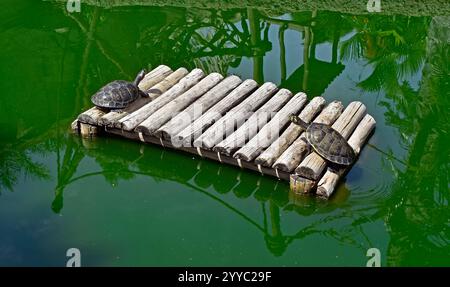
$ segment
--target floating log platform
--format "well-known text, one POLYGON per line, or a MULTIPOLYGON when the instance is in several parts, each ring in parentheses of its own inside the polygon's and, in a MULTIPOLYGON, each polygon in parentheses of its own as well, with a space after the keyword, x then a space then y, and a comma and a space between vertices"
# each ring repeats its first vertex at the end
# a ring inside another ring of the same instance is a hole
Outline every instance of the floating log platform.
POLYGON ((200 68, 189 71, 183 67, 174 71, 165 65, 160 65, 145 76, 139 87, 148 97, 140 98, 121 111, 107 111, 94 107, 80 114, 72 124, 72 129, 84 137, 91 137, 98 134, 113 135, 190 153, 231 165, 290 181, 291 189, 296 193, 312 193, 328 199, 333 193, 339 181, 352 166, 334 166, 314 152, 307 142, 304 128, 289 122, 289 114, 296 114, 305 122, 323 123, 331 126, 343 136, 358 155, 375 127, 375 120, 367 113, 366 108, 361 102, 351 102, 345 109, 341 102, 334 101, 327 104, 324 98, 316 97, 308 101, 305 93, 292 94, 289 90, 279 88, 274 84, 269 82, 260 86, 253 80, 242 80, 234 75, 226 77, 217 73, 206 75, 200 68))

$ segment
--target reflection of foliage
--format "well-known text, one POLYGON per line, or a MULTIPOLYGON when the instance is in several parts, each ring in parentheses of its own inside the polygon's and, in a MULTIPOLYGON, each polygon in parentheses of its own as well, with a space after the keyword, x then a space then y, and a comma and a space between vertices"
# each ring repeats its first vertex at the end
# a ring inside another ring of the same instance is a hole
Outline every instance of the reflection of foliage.
POLYGON ((402 93, 404 88, 400 83, 405 77, 410 76, 418 72, 423 63, 424 59, 426 32, 427 25, 422 18, 392 17, 358 17, 354 16, 349 19, 353 24, 356 30, 354 35, 349 39, 341 43, 341 57, 345 60, 356 60, 365 57, 373 67, 373 72, 364 80, 357 84, 364 90, 373 92, 376 91, 385 90, 390 97, 403 97, 402 93))
POLYGON ((250 40, 250 34, 245 15, 245 10, 220 11, 211 11, 195 9, 190 9, 189 12, 183 12, 183 17, 170 17, 170 20, 158 30, 148 28, 144 30, 140 37, 140 41, 146 47, 151 47, 156 50, 162 52, 161 57, 165 57, 167 61, 183 65, 190 66, 198 64, 208 72, 217 71, 225 74, 229 66, 235 66, 239 64, 242 56, 251 56, 258 47, 252 47, 250 40), (166 53, 169 49, 172 53, 166 53))
POLYGON ((13 191, 15 185, 18 179, 19 175, 24 175, 26 177, 33 176, 45 179, 49 179, 49 174, 45 166, 39 163, 34 162, 30 157, 29 152, 21 150, 18 150, 10 147, 3 149, 0 153, 0 190, 5 189, 13 191))
POLYGON ((342 45, 342 57, 355 60, 364 56, 373 67, 373 73, 359 84, 362 89, 373 92, 378 91, 386 91, 386 99, 379 103, 387 108, 386 121, 399 129, 404 145, 409 148, 408 158, 404 169, 397 169, 392 165, 398 178, 392 188, 392 195, 371 218, 385 217, 391 236, 388 252, 388 264, 393 265, 403 265, 408 264, 427 265, 446 264, 446 260, 441 254, 448 254, 450 228, 448 223, 447 206, 450 199, 448 191, 448 156, 449 152, 448 141, 448 98, 450 72, 449 65, 450 52, 445 32, 450 25, 450 19, 443 17, 424 22, 420 19, 409 19, 397 18, 390 24, 383 21, 361 21, 356 18, 358 30, 355 35, 342 45), (413 89, 410 83, 404 80, 408 76, 418 73, 423 66, 422 79, 419 89, 413 89))
POLYGON ((117 187, 119 180, 130 180, 134 178, 134 174, 129 172, 122 167, 127 166, 126 161, 121 160, 119 156, 113 158, 117 160, 111 160, 108 155, 103 157, 97 157, 97 161, 104 171, 109 171, 102 174, 106 181, 111 184, 112 187, 117 187))
POLYGON ((438 265, 449 264, 445 255, 450 253, 449 246, 450 227, 448 220, 448 204, 450 197, 448 190, 449 175, 448 156, 449 152, 448 139, 448 113, 450 109, 447 97, 450 90, 450 68, 449 64, 450 52, 448 40, 445 35, 450 27, 450 18, 434 18, 427 35, 426 57, 420 89, 410 100, 417 99, 413 102, 418 112, 405 120, 412 126, 409 130, 413 139, 410 148, 406 170, 400 173, 398 182, 394 186, 394 194, 391 200, 390 209, 388 213, 388 223, 398 226, 391 231, 392 237, 389 249, 389 260, 392 265, 404 265, 408 262, 415 264, 424 264, 424 257, 428 265, 433 259, 438 265), (405 249, 405 245, 409 246, 413 253, 405 249), (404 224, 395 224, 401 220, 404 224))

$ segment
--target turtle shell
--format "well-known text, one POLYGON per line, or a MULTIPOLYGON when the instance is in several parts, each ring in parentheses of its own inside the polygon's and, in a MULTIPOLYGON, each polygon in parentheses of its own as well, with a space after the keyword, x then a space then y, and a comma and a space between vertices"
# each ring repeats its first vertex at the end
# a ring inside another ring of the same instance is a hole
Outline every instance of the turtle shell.
POLYGON ((91 100, 97 107, 109 109, 121 109, 126 107, 132 102, 137 99, 139 95, 139 91, 137 87, 132 83, 125 81, 114 81, 101 88, 97 93, 92 96, 91 100))
POLYGON ((331 162, 342 165, 348 165, 352 164, 356 157, 355 153, 353 149, 348 143, 346 139, 342 137, 342 135, 328 125, 316 123, 311 123, 311 124, 306 131, 306 137, 308 141, 317 153, 325 159, 331 162))

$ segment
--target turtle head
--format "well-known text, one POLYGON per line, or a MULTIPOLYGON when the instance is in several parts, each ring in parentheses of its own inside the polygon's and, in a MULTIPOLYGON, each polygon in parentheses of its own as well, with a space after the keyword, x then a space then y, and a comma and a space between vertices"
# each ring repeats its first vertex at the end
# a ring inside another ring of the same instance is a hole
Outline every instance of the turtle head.
POLYGON ((143 70, 140 71, 137 75, 133 83, 134 83, 135 86, 139 86, 138 85, 144 78, 147 72, 144 68, 143 70))
POLYGON ((300 126, 305 129, 307 129, 308 125, 308 124, 301 119, 301 118, 294 114, 292 114, 289 116, 289 120, 293 123, 300 126))

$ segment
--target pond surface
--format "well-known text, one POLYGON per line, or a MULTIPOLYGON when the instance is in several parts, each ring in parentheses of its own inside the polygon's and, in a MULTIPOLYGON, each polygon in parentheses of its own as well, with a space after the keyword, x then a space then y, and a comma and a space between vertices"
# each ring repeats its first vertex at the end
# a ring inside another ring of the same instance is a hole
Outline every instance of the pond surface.
POLYGON ((67 13, 64 3, 54 2, 2 0, 0 12, 0 265, 27 266, 65 266, 66 250, 73 247, 81 250, 83 266, 194 266, 203 265, 310 266, 366 266, 366 250, 373 247, 381 250, 381 262, 383 266, 450 265, 449 176, 450 57, 449 46, 450 15, 416 15, 353 14, 320 10, 291 12, 274 7, 262 10, 229 7, 225 9, 148 6, 93 7, 83 4, 81 13, 67 13), (294 91, 306 91, 310 98, 321 95, 328 101, 339 100, 345 105, 352 101, 362 101, 377 122, 376 130, 357 162, 329 201, 290 195, 288 184, 266 176, 156 147, 116 138, 81 139, 69 132, 70 123, 81 112, 91 106, 90 97, 102 85, 115 79, 131 80, 142 67, 152 68, 164 63, 174 69, 182 66, 253 78, 260 82, 270 81, 294 91))

